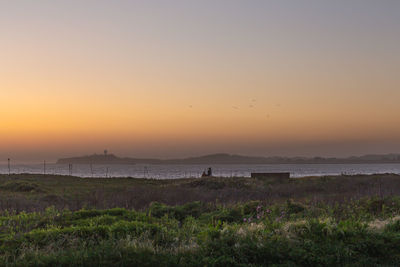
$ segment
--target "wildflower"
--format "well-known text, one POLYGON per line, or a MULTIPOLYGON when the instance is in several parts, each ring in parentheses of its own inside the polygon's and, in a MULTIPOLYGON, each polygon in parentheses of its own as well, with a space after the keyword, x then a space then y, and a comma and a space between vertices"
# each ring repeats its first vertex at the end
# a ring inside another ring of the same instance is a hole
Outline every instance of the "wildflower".
POLYGON ((243 221, 246 222, 247 220, 248 219, 244 218, 243 221))

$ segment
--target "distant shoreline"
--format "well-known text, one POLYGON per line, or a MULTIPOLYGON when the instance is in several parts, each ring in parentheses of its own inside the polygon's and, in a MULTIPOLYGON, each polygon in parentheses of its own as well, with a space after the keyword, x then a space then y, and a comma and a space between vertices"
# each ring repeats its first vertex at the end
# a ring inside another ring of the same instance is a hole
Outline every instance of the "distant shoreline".
POLYGON ((180 159, 127 158, 129 157, 122 158, 111 154, 107 155, 97 155, 97 154, 86 156, 57 159, 56 164, 107 164, 130 165, 142 164, 153 165, 198 165, 221 164, 229 164, 234 165, 247 164, 251 165, 294 164, 396 164, 400 163, 400 154, 373 155, 357 156, 342 158, 332 158, 314 157, 310 158, 304 157, 258 157, 235 155, 221 153, 219 154, 214 154, 197 157, 192 157, 180 159))

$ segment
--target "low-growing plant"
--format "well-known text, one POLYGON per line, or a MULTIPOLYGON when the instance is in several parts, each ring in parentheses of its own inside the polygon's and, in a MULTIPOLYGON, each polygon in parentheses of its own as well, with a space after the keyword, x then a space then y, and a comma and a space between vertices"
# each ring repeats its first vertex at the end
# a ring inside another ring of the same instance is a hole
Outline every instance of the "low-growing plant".
POLYGON ((273 204, 261 201, 226 204, 211 204, 196 202, 173 206, 155 202, 145 210, 139 211, 121 208, 107 209, 84 209, 76 211, 60 210, 52 206, 41 212, 5 212, 0 218, 0 266, 194 266, 267 266, 271 265, 298 266, 398 266, 400 262, 400 242, 399 203, 396 197, 392 199, 386 198, 381 202, 376 198, 355 200, 331 205, 310 201, 303 203, 291 200, 280 204, 273 204), (380 228, 373 227, 374 220, 386 223, 380 228))

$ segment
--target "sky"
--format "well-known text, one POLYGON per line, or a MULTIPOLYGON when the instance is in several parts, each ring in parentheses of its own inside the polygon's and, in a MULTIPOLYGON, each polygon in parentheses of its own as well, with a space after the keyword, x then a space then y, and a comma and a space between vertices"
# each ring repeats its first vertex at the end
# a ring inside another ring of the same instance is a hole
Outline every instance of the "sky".
POLYGON ((344 156, 377 153, 400 152, 400 0, 338 0, 332 1, 310 0, 222 0, 218 1, 164 0, 129 1, 81 0, 0 1, 0 162, 10 157, 18 161, 54 160, 61 157, 101 153, 104 149, 121 156, 172 158, 223 152, 248 155, 274 156, 344 156))

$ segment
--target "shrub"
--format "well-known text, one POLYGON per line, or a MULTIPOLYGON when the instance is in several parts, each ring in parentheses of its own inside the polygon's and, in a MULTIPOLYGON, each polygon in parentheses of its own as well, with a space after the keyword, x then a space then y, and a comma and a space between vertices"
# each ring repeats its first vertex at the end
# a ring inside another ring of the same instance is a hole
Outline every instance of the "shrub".
POLYGON ((2 185, 0 188, 4 190, 16 192, 26 192, 43 193, 46 191, 45 190, 41 188, 35 183, 31 183, 22 181, 17 181, 19 182, 8 182, 2 185))
POLYGON ((287 200, 286 205, 286 209, 287 213, 292 214, 294 214, 302 212, 306 210, 306 208, 303 204, 294 202, 291 200, 287 200))

